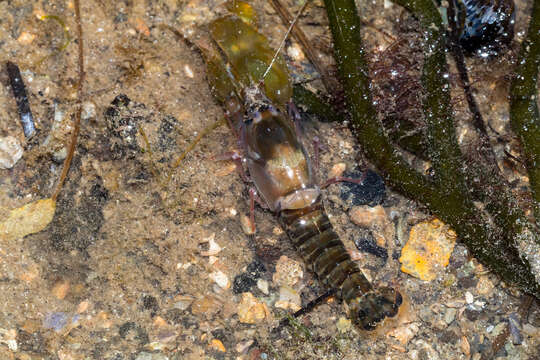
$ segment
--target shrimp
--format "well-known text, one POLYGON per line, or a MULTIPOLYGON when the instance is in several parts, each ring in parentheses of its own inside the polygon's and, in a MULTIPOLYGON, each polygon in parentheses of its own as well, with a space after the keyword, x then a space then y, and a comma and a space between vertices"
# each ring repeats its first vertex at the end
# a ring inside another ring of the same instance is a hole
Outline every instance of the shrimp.
POLYGON ((294 124, 294 110, 291 100, 292 90, 285 61, 278 55, 274 60, 275 52, 268 44, 268 40, 251 25, 235 15, 228 15, 212 22, 209 27, 212 44, 199 44, 207 65, 208 78, 216 98, 223 106, 231 128, 239 139, 248 173, 260 197, 269 209, 276 214, 280 224, 307 265, 315 272, 322 284, 336 293, 338 298, 348 305, 350 319, 362 330, 373 330, 386 317, 395 317, 402 302, 402 296, 397 290, 390 288, 376 288, 370 284, 356 263, 352 260, 343 243, 334 229, 325 211, 320 188, 316 183, 313 169, 299 133, 294 124))

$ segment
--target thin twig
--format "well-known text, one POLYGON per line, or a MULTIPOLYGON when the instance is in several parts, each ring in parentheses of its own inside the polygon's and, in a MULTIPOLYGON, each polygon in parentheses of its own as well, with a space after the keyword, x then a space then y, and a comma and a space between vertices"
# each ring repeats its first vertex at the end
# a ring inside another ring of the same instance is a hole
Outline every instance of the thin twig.
POLYGON ((79 77, 77 87, 77 107, 75 115, 68 153, 63 165, 63 169, 52 197, 55 202, 60 193, 69 171, 74 154, 80 129, 80 124, 82 111, 83 85, 85 75, 84 68, 83 36, 80 9, 80 0, 75 0, 74 3, 78 44, 78 73, 79 77))

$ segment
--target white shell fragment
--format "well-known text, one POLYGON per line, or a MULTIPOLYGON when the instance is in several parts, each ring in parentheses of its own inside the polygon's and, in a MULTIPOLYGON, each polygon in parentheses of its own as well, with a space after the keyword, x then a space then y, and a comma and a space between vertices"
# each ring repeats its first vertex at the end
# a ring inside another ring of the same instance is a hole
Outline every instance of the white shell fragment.
POLYGON ((226 274, 218 270, 217 271, 210 273, 209 276, 217 285, 223 289, 227 289, 230 288, 230 282, 226 274))
POLYGON ((23 149, 17 139, 11 136, 5 137, 0 137, 0 169, 9 169, 13 167, 16 163, 22 157, 23 153, 23 149))

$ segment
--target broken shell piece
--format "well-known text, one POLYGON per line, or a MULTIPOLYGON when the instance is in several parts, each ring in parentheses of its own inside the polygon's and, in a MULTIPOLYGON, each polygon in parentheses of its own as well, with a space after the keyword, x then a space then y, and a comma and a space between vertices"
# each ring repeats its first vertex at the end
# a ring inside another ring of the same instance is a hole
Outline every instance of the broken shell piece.
POLYGON ((420 328, 417 323, 413 322, 393 329, 387 333, 387 335, 395 338, 404 346, 417 334, 420 328))
POLYGON ((301 279, 303 278, 302 264, 295 260, 291 259, 286 256, 281 256, 276 264, 276 272, 273 276, 274 283, 281 285, 293 286, 301 279))
POLYGON ((209 247, 207 251, 201 251, 201 255, 204 256, 213 256, 218 254, 222 249, 222 247, 214 240, 215 236, 214 235, 216 234, 212 234, 212 236, 208 238, 209 247))
POLYGON ((245 215, 243 215, 240 217, 240 221, 242 229, 246 235, 251 235, 255 234, 256 231, 254 230, 255 228, 253 223, 249 217, 245 215))
POLYGON ((237 312, 240 322, 249 324, 253 324, 258 323, 270 317, 270 313, 265 303, 261 302, 250 293, 246 292, 247 293, 242 293, 242 298, 237 308, 237 312))
POLYGON ((17 139, 11 136, 5 137, 0 137, 0 169, 8 169, 12 168, 23 155, 23 149, 17 139))
POLYGON ((279 299, 274 305, 275 307, 287 310, 289 309, 295 312, 301 310, 301 301, 300 294, 289 286, 280 287, 279 299))
POLYGON ((406 273, 426 281, 431 281, 435 279, 439 271, 447 266, 456 241, 457 234, 438 219, 433 220, 420 223, 412 227, 408 241, 402 250, 401 256, 399 260, 402 263, 401 270, 406 273))
POLYGON ((217 285, 223 289, 229 289, 231 285, 229 280, 226 274, 225 274, 221 271, 217 270, 209 274, 209 276, 217 285))

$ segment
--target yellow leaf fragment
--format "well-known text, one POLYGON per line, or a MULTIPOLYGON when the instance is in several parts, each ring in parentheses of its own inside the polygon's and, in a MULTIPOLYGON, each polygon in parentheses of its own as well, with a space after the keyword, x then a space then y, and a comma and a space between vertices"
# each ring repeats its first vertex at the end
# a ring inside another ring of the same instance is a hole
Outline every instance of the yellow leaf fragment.
POLYGON ((402 263, 401 270, 406 273, 426 281, 431 281, 435 279, 439 270, 447 266, 456 241, 456 233, 438 219, 433 220, 420 223, 412 227, 408 241, 402 250, 401 256, 399 260, 402 263))
POLYGON ((11 211, 8 217, 4 221, 0 222, 0 240, 8 241, 18 239, 30 234, 36 233, 44 229, 52 220, 54 216, 56 204, 54 200, 49 198, 35 201, 18 208, 11 211))

